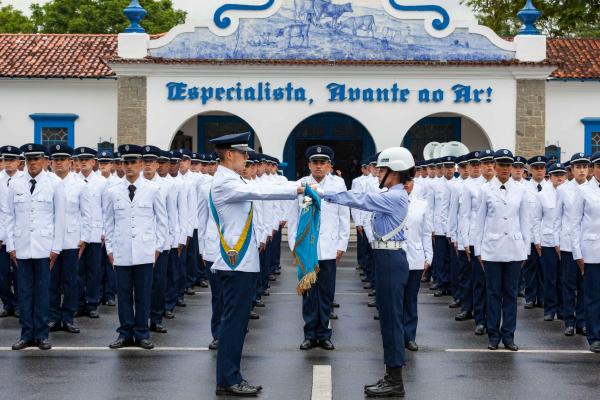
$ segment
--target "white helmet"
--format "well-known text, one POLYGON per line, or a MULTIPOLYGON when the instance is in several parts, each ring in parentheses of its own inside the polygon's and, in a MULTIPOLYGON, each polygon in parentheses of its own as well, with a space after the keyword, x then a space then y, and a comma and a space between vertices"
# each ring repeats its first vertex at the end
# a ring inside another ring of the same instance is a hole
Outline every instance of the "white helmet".
POLYGON ((405 148, 401 147, 392 147, 382 151, 378 156, 377 167, 387 167, 396 172, 409 170, 415 166, 415 162, 413 157, 410 151, 405 148))

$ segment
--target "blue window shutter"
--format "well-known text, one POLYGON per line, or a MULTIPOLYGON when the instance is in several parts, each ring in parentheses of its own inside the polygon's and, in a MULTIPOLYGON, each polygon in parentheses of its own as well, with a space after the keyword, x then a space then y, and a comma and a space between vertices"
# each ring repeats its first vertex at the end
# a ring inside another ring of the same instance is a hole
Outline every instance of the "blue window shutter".
POLYGON ((42 128, 66 128, 68 132, 67 140, 70 146, 74 148, 75 140, 75 120, 80 117, 76 114, 65 114, 43 113, 38 113, 29 115, 34 122, 34 143, 41 144, 42 142, 42 128))

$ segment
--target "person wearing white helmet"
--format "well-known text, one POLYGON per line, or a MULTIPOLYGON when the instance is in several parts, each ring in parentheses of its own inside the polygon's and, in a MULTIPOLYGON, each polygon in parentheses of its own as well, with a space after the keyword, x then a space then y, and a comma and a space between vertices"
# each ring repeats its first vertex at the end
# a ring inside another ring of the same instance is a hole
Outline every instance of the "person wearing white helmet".
POLYGON ((380 188, 388 190, 379 192, 370 191, 366 192, 349 191, 333 194, 321 193, 326 201, 366 211, 372 212, 372 227, 375 239, 372 243, 375 278, 376 300, 379 313, 386 371, 384 377, 374 384, 365 386, 365 394, 369 397, 404 396, 402 368, 405 363, 404 311, 404 294, 409 278, 409 267, 406 255, 406 236, 404 230, 406 224, 408 207, 408 196, 403 184, 415 177, 415 164, 413 156, 407 149, 400 147, 392 147, 381 152, 378 158, 379 178, 380 188))

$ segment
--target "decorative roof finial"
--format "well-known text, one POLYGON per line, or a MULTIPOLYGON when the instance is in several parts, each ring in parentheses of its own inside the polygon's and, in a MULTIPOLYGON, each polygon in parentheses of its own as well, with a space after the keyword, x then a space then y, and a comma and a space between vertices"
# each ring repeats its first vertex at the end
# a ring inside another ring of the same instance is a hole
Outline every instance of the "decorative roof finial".
POLYGON ((125 29, 124 33, 144 33, 145 31, 143 27, 139 25, 139 22, 145 17, 147 13, 145 9, 139 4, 138 0, 131 0, 131 3, 123 11, 125 15, 130 22, 130 25, 125 29))
POLYGON ((540 18, 541 12, 534 7, 532 0, 527 0, 525 6, 519 11, 517 15, 523 24, 521 31, 517 34, 522 35, 540 35, 539 30, 535 26, 536 21, 540 18))

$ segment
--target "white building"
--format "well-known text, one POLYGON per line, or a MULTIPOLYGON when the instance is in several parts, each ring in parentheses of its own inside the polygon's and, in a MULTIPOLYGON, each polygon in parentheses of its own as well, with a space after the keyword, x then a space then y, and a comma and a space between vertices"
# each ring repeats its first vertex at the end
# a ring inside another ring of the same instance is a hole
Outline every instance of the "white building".
MULTIPOLYGON (((117 35, 0 35, 0 144, 18 145, 32 141, 46 143, 64 141, 76 146, 108 146, 123 143, 148 143, 163 147, 190 147, 203 153, 211 150, 208 140, 225 132, 254 131, 256 147, 289 163, 288 176, 302 173, 304 148, 317 142, 335 147, 339 169, 356 172, 358 161, 382 148, 403 144, 420 159, 426 142, 460 140, 471 149, 508 148, 525 157, 542 153, 566 159, 579 150, 589 153, 600 150, 600 39, 546 39, 527 23, 523 32, 508 42, 479 24, 463 9, 443 6, 457 1, 437 1, 437 6, 401 6, 394 0, 277 0, 250 9, 223 5, 226 1, 201 2, 197 5, 210 19, 190 21, 154 38, 134 28, 117 35)), ((536 10, 525 10, 524 21, 528 12, 535 17, 536 10)))

